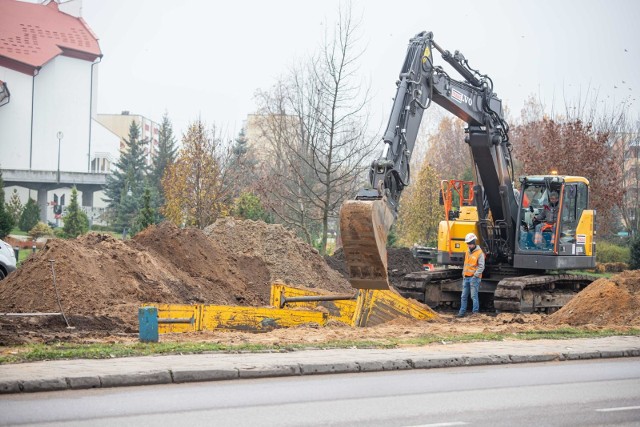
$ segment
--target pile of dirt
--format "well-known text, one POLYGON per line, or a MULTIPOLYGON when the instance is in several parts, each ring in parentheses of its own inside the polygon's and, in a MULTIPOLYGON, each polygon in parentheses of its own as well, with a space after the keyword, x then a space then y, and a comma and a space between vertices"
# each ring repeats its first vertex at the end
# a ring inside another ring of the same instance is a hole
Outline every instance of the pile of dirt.
POLYGON ((640 326, 640 270, 631 270, 609 278, 601 278, 592 283, 575 297, 570 302, 548 318, 546 322, 553 325, 567 324, 572 326, 593 325, 601 326, 614 325, 640 326))
MULTIPOLYGON (((422 262, 414 257, 410 249, 406 248, 387 248, 388 270, 389 281, 393 285, 397 285, 401 281, 403 276, 409 273, 420 271, 423 267, 422 262)), ((343 277, 348 278, 349 273, 346 264, 345 256, 341 247, 334 252, 333 256, 326 256, 325 260, 328 265, 335 270, 341 273, 343 277)))
POLYGON ((413 254, 409 248, 388 248, 388 273, 389 279, 392 285, 398 285, 404 275, 419 271, 423 269, 422 262, 413 256, 413 254))
POLYGON ((333 255, 327 255, 324 257, 327 264, 334 270, 338 272, 346 279, 348 280, 349 274, 343 249, 339 248, 334 251, 333 255))
POLYGON ((289 284, 311 288, 318 288, 337 293, 353 293, 353 289, 341 274, 329 267, 318 251, 296 237, 294 233, 279 224, 267 224, 261 221, 241 220, 230 218, 224 218, 205 228, 204 232, 222 248, 237 257, 252 257, 262 260, 269 271, 271 281, 280 280, 289 284))
MULTIPOLYGON (((227 282, 234 285, 221 266, 216 272, 217 263, 213 264, 209 275, 198 274, 198 270, 178 269, 172 264, 173 258, 160 256, 135 240, 123 241, 101 234, 89 234, 74 240, 51 239, 44 249, 27 259, 21 267, 0 286, 0 312, 59 312, 54 284, 51 259, 55 270, 56 285, 63 311, 76 321, 71 323, 78 328, 97 329, 105 328, 120 331, 137 331, 137 310, 141 304, 147 302, 170 303, 192 303, 213 300, 228 303, 233 302, 233 292, 228 292, 227 282), (110 322, 95 322, 96 318, 108 318, 110 322)), ((188 246, 192 236, 184 236, 181 243, 160 239, 163 243, 157 246, 188 246)), ((186 249, 180 256, 192 259, 198 257, 203 258, 199 252, 186 249)), ((145 233, 151 241, 155 232, 162 231, 155 228, 145 233)), ((209 240, 201 232, 200 241, 205 243, 209 240)), ((44 318, 41 322, 43 328, 48 327, 44 318)))
MULTIPOLYGON (((224 220, 211 226, 206 232, 196 229, 180 229, 167 222, 147 229, 131 240, 121 241, 108 235, 91 233, 73 240, 51 239, 42 250, 28 258, 19 269, 0 285, 0 312, 29 313, 60 312, 53 283, 52 264, 55 270, 56 285, 62 307, 71 324, 78 329, 130 333, 138 329, 137 311, 142 303, 164 303, 187 304, 197 303, 254 306, 268 306, 271 282, 280 279, 295 285, 341 293, 354 292, 347 281, 329 267, 318 253, 281 226, 268 225, 263 222, 224 220)), ((0 318, 0 345, 6 332, 16 329, 19 324, 27 330, 49 330, 66 326, 61 316, 23 319, 18 321, 0 318)))
POLYGON ((270 282, 269 273, 263 261, 254 257, 238 255, 228 248, 211 239, 201 230, 193 228, 180 229, 168 221, 156 226, 152 226, 135 236, 131 243, 138 249, 161 261, 165 266, 175 274, 178 280, 173 282, 173 288, 178 294, 173 303, 191 302, 196 303, 259 306, 269 304, 270 282))

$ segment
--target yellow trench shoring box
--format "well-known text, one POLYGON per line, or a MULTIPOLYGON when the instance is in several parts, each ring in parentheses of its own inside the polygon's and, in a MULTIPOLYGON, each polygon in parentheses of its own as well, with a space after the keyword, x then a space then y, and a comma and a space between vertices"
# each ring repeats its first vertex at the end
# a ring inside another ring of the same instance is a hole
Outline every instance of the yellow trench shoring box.
POLYGON ((249 307, 218 305, 155 304, 151 303, 143 304, 147 307, 156 307, 158 311, 158 333, 167 333, 217 330, 236 330, 256 332, 262 332, 274 329, 309 324, 324 326, 330 320, 358 327, 378 325, 400 317, 427 320, 434 318, 438 315, 428 307, 415 301, 406 299, 393 290, 359 290, 356 298, 345 295, 344 299, 329 301, 287 301, 302 297, 332 297, 330 293, 323 293, 313 290, 288 286, 280 282, 272 283, 270 303, 273 307, 249 307))
POLYGON ((313 290, 288 286, 280 282, 276 282, 271 285, 270 305, 274 307, 305 308, 305 309, 325 311, 328 315, 328 319, 338 321, 351 326, 357 303, 355 298, 330 301, 307 301, 287 302, 287 298, 326 296, 331 296, 331 293, 323 293, 313 290))

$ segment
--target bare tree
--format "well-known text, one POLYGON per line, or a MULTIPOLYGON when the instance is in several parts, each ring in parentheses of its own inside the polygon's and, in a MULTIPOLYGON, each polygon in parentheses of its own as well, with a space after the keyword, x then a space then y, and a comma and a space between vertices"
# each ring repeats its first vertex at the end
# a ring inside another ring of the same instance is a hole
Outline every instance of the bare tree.
POLYGON ((275 215, 278 221, 293 229, 311 245, 313 238, 313 220, 311 216, 312 205, 304 190, 313 185, 312 174, 298 158, 305 155, 305 142, 302 137, 300 116, 294 115, 289 92, 291 88, 281 80, 269 92, 259 91, 256 95, 260 114, 254 118, 254 125, 259 131, 256 143, 260 144, 260 156, 263 178, 257 182, 257 189, 266 205, 275 215))
POLYGON ((622 197, 618 206, 624 229, 628 232, 630 236, 637 236, 640 229, 640 120, 636 119, 635 123, 624 122, 617 128, 617 132, 612 133, 613 137, 612 149, 617 162, 620 166, 620 177, 623 192, 622 197))
POLYGON ((428 143, 427 159, 441 179, 471 179, 473 169, 469 145, 464 142, 465 135, 464 130, 464 122, 454 117, 443 117, 439 122, 437 131, 429 136, 428 143))
POLYGON ((271 165, 275 184, 273 191, 278 204, 274 210, 282 221, 299 229, 310 239, 314 235, 320 235, 320 252, 326 252, 329 227, 337 216, 338 210, 343 201, 354 194, 366 161, 377 146, 367 135, 368 113, 365 108, 369 97, 359 78, 357 65, 361 52, 357 50, 357 23, 352 19, 351 10, 340 8, 338 21, 332 31, 328 31, 321 51, 307 63, 292 70, 286 84, 282 81, 269 93, 259 93, 258 98, 263 121, 275 155, 271 165))

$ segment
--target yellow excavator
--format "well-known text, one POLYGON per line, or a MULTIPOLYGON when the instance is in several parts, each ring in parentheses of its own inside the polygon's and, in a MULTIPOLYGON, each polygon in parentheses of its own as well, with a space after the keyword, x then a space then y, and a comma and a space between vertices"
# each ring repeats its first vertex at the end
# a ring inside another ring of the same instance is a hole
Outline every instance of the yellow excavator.
MULTIPOLYGON (((520 189, 516 189, 508 125, 504 119, 501 101, 494 92, 492 79, 471 67, 462 53, 445 51, 434 41, 432 32, 421 32, 411 39, 397 85, 397 91, 386 130, 383 136, 384 148, 381 156, 372 162, 369 172, 369 186, 360 190, 354 199, 343 203, 340 213, 340 232, 351 285, 357 289, 389 289, 386 246, 388 233, 397 216, 401 193, 410 182, 410 162, 424 110, 435 103, 466 122, 464 143, 468 144, 473 161, 474 185, 464 194, 471 195, 456 211, 447 206, 446 219, 438 228, 438 264, 449 267, 461 266, 464 261, 464 236, 471 232, 477 235, 486 256, 486 267, 480 287, 481 302, 484 307, 501 311, 528 312, 553 312, 565 304, 579 291, 593 280, 591 276, 566 271, 595 267, 595 211, 588 209, 589 183, 585 177, 549 175, 519 177, 520 189), (455 81, 441 66, 434 64, 434 50, 463 78, 455 81), (550 208, 550 196, 554 193, 559 196, 559 205, 550 208)), ((457 268, 442 268, 408 274, 397 288, 403 296, 417 299, 435 307, 459 305, 461 289, 461 270, 457 268)), ((455 183, 443 195, 455 188, 455 183)))

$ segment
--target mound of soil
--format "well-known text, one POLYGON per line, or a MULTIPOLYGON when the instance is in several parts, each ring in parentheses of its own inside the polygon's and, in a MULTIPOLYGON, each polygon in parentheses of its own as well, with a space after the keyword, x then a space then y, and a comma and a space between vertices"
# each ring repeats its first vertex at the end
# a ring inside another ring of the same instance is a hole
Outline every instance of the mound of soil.
POLYGON ((238 256, 227 248, 210 239, 202 230, 192 228, 180 229, 167 221, 157 226, 152 226, 135 236, 131 245, 159 260, 176 275, 178 281, 173 283, 173 288, 178 294, 178 303, 185 301, 197 303, 259 306, 268 304, 270 291, 269 273, 263 261, 252 257, 238 256), (180 286, 181 282, 186 286, 180 286))
POLYGON ((353 289, 343 276, 328 266, 323 257, 319 255, 318 251, 296 237, 294 233, 279 224, 267 224, 261 221, 241 220, 230 218, 223 218, 206 228, 204 232, 218 245, 236 257, 252 257, 262 260, 269 271, 271 281, 280 280, 289 284, 311 288, 318 288, 337 293, 352 293, 353 289))
MULTIPOLYGON (((59 312, 53 280, 52 264, 55 271, 55 281, 62 308, 68 317, 75 317, 77 323, 72 326, 100 329, 104 323, 92 322, 93 318, 104 317, 112 319, 106 328, 124 331, 137 329, 137 309, 143 302, 174 303, 187 303, 202 302, 210 298, 231 302, 231 298, 217 285, 215 270, 210 276, 194 275, 187 271, 176 269, 169 259, 157 255, 135 241, 121 241, 104 234, 89 234, 74 240, 51 239, 43 250, 33 255, 11 276, 0 287, 0 312, 59 312)), ((201 239, 206 243, 207 237, 202 235, 201 239)))
POLYGON ((567 305, 548 317, 547 323, 554 325, 565 324, 576 326, 592 324, 600 326, 613 325, 623 325, 636 326, 640 325, 640 270, 631 270, 609 278, 602 278, 592 283, 571 300, 567 305))
POLYGON ((331 256, 327 255, 325 257, 325 262, 333 269, 338 272, 346 279, 350 276, 346 265, 346 261, 343 249, 338 247, 331 256))
MULTIPOLYGON (((60 311, 56 297, 57 290, 62 308, 71 324, 78 329, 119 332, 136 332, 138 327, 137 313, 141 303, 164 303, 187 304, 195 303, 258 306, 268 306, 271 282, 280 279, 295 285, 342 293, 354 292, 347 281, 329 267, 315 251, 281 226, 268 225, 263 222, 224 220, 211 226, 206 232, 196 229, 180 229, 167 222, 147 229, 131 240, 121 241, 108 235, 91 233, 73 240, 51 239, 44 248, 25 261, 18 271, 0 284, 0 312, 19 313, 47 313, 60 311), (54 289, 52 265, 55 271, 56 286, 54 289)), ((4 343, 3 334, 18 332, 20 324, 23 330, 43 330, 66 327, 62 316, 22 318, 18 320, 0 317, 0 344, 4 343)))
POLYGON ((389 279, 392 285, 399 284, 403 276, 410 273, 420 271, 424 268, 421 261, 414 257, 410 249, 406 248, 388 248, 388 273, 389 279))

